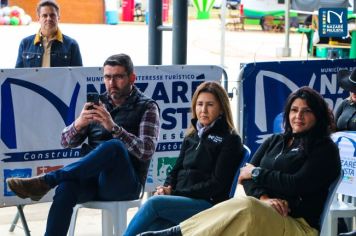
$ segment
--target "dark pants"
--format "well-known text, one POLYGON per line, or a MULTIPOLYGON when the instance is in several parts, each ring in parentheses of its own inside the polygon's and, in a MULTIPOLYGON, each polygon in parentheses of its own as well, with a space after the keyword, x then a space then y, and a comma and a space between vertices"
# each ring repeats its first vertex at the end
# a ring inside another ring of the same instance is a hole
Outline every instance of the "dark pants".
POLYGON ((46 236, 65 236, 68 230, 73 209, 76 204, 93 200, 103 200, 105 201, 137 199, 140 195, 141 185, 138 177, 133 167, 126 148, 121 141, 113 139, 105 142, 100 145, 78 161, 53 172, 48 173, 45 177, 46 182, 52 187, 58 186, 55 193, 48 217, 47 221, 46 236))

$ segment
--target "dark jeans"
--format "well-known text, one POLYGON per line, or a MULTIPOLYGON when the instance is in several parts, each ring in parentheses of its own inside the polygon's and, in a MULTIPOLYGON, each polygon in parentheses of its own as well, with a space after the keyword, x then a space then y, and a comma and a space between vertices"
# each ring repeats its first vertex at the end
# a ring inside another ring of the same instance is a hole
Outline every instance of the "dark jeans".
POLYGON ((93 200, 102 200, 106 201, 138 199, 141 188, 139 179, 133 167, 126 148, 121 141, 113 139, 105 142, 100 145, 78 161, 62 168, 62 169, 51 172, 45 175, 46 182, 52 187, 58 186, 55 193, 48 217, 47 221, 46 236, 65 236, 68 230, 73 209, 76 204, 93 200))

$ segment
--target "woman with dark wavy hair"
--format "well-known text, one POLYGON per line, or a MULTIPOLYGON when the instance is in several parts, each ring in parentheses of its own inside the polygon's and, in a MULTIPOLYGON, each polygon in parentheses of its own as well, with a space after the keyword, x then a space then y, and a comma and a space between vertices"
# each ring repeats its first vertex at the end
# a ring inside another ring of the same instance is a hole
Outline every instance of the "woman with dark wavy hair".
POLYGON ((326 103, 321 95, 313 89, 307 87, 303 87, 289 95, 284 111, 284 133, 272 135, 261 145, 254 155, 250 163, 241 169, 239 181, 243 186, 247 196, 240 196, 221 203, 184 221, 177 226, 161 231, 143 233, 142 236, 175 236, 179 235, 190 236, 273 236, 319 236, 320 224, 320 217, 327 197, 330 184, 339 176, 341 168, 338 148, 330 138, 330 128, 333 124, 333 120, 326 103))
MULTIPOLYGON (((334 121, 332 113, 327 104, 323 98, 318 92, 311 88, 305 86, 293 93, 289 96, 284 108, 284 114, 283 118, 284 124, 284 134, 288 136, 304 136, 303 141, 309 145, 313 144, 314 141, 318 141, 317 137, 329 137, 334 128, 334 121), (317 122, 314 123, 312 129, 306 129, 301 132, 297 132, 296 127, 293 127, 293 122, 291 122, 289 118, 290 114, 294 112, 292 106, 296 99, 300 99, 306 103, 306 104, 312 112, 317 122), (304 135, 307 133, 309 135, 304 135)), ((306 145, 305 148, 309 148, 306 145)))

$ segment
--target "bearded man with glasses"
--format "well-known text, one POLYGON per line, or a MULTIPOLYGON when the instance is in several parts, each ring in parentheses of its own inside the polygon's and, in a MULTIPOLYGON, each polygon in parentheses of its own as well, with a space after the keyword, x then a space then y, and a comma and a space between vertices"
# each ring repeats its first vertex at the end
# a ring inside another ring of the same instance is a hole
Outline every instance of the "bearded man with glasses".
POLYGON ((104 63, 104 80, 106 92, 100 95, 100 103, 86 102, 78 118, 62 131, 62 146, 66 148, 77 147, 87 139, 89 141, 82 145, 83 156, 80 160, 62 168, 44 175, 30 178, 8 178, 7 182, 11 190, 20 198, 30 198, 38 201, 51 189, 57 186, 47 221, 46 235, 50 236, 57 235, 67 235, 74 206, 78 203, 96 200, 101 201, 113 201, 138 199, 145 182, 150 161, 155 150, 159 132, 159 109, 156 102, 142 94, 134 84, 136 77, 131 59, 128 55, 118 54, 109 57, 104 63))

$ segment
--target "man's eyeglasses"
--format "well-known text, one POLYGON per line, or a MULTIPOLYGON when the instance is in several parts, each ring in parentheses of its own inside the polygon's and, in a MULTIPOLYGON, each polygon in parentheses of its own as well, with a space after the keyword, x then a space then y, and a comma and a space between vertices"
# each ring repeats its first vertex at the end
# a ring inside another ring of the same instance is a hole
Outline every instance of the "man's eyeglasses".
POLYGON ((123 79, 127 76, 129 75, 127 73, 123 73, 121 74, 115 74, 111 75, 107 74, 104 75, 104 79, 108 81, 112 79, 112 80, 116 81, 115 80, 123 79))
POLYGON ((52 14, 41 14, 40 17, 45 19, 49 17, 49 18, 53 19, 59 16, 55 13, 50 13, 52 14))

